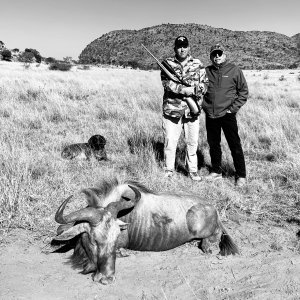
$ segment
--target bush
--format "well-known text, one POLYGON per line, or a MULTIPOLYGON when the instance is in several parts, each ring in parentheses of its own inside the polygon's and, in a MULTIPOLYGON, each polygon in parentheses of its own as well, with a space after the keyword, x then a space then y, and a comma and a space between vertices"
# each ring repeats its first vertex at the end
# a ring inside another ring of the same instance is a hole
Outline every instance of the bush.
POLYGON ((49 57, 45 59, 45 63, 47 64, 51 64, 56 62, 56 59, 52 57, 49 57))
POLYGON ((24 65, 28 65, 34 61, 34 54, 31 52, 24 52, 20 54, 18 59, 19 61, 24 63, 24 65))
POLYGON ((297 69, 298 65, 299 64, 295 62, 287 67, 290 69, 297 69))
POLYGON ((26 48, 25 51, 25 53, 31 53, 33 54, 35 59, 37 63, 41 63, 42 57, 39 52, 40 51, 35 50, 37 49, 26 48))
POLYGON ((7 50, 3 50, 1 53, 2 57, 3 60, 7 61, 11 61, 12 55, 11 51, 7 50))
POLYGON ((82 70, 90 70, 90 66, 88 65, 81 65, 83 66, 78 66, 77 69, 82 70))
POLYGON ((137 61, 133 60, 132 61, 128 61, 128 66, 133 67, 131 68, 135 69, 139 68, 139 63, 137 61))
POLYGON ((283 76, 285 75, 281 75, 279 78, 279 81, 283 81, 287 79, 283 76))
POLYGON ((68 63, 64 62, 60 62, 56 61, 56 62, 50 64, 49 69, 49 70, 53 70, 68 71, 71 69, 72 65, 68 63))

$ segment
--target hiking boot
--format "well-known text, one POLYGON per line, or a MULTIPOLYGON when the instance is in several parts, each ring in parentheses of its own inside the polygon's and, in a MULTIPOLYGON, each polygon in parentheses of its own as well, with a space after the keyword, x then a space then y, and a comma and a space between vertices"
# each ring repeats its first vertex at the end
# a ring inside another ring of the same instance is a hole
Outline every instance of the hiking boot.
POLYGON ((164 174, 164 175, 165 178, 169 178, 173 176, 174 174, 174 172, 169 170, 166 170, 164 174))
POLYGON ((191 172, 190 171, 189 176, 193 181, 201 181, 202 180, 202 176, 201 178, 197 172, 191 172))
POLYGON ((205 176, 205 180, 209 181, 213 181, 222 179, 222 174, 220 173, 211 172, 209 175, 205 176))
POLYGON ((240 177, 239 177, 236 181, 235 185, 238 187, 242 187, 246 185, 246 178, 240 177))

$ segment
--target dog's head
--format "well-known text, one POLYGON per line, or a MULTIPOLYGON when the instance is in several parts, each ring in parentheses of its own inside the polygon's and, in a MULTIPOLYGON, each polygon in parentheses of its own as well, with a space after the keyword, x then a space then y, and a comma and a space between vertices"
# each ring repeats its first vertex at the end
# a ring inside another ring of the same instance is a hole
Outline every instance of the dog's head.
POLYGON ((93 135, 88 141, 88 143, 93 150, 99 150, 104 149, 104 148, 106 144, 106 139, 101 135, 93 135))

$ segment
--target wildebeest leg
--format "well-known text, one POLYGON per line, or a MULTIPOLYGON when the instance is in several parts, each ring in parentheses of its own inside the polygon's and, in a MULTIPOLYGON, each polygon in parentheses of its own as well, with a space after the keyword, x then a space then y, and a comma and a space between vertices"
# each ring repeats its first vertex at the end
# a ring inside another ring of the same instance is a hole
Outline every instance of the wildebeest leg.
POLYGON ((208 239, 206 238, 202 239, 200 239, 198 246, 199 249, 203 251, 203 252, 207 254, 211 254, 212 252, 212 250, 210 248, 210 243, 208 239))

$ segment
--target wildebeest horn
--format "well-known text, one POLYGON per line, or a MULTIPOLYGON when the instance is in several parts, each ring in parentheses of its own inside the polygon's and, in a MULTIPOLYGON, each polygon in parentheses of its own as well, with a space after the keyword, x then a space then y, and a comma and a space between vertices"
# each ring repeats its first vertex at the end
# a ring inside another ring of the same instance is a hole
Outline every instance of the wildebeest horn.
POLYGON ((134 198, 132 198, 132 195, 127 195, 129 194, 125 193, 121 196, 121 200, 114 202, 110 203, 107 207, 107 210, 110 211, 113 216, 116 217, 119 211, 126 209, 128 209, 134 207, 136 203, 140 200, 141 196, 141 194, 139 190, 135 187, 134 186, 128 185, 130 189, 132 189, 134 193, 134 198))
POLYGON ((141 196, 141 194, 139 190, 135 187, 131 185, 128 185, 131 190, 133 190, 133 191, 135 195, 134 201, 130 195, 127 194, 129 193, 123 193, 122 198, 126 200, 129 198, 132 202, 132 200, 136 203, 140 200, 141 196))
POLYGON ((78 221, 86 221, 90 223, 91 225, 95 225, 99 223, 102 218, 104 212, 100 210, 92 207, 87 207, 77 211, 73 212, 66 216, 63 215, 64 210, 66 206, 69 201, 73 196, 69 196, 60 206, 57 211, 55 217, 55 221, 60 224, 65 224, 72 223, 78 221))

